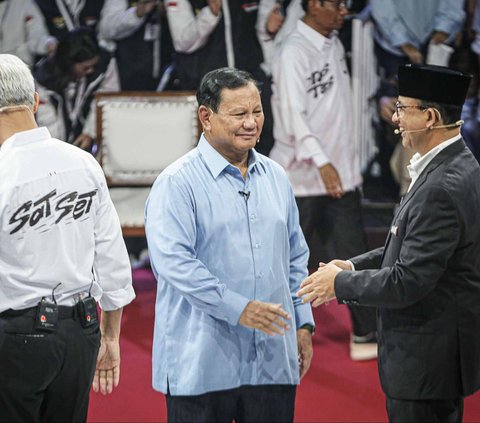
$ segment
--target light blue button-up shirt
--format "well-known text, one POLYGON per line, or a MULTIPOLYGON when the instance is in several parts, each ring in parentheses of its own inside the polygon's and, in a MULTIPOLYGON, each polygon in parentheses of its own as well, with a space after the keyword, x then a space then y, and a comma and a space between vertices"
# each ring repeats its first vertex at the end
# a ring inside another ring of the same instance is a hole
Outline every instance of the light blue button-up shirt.
POLYGON ((269 159, 251 150, 246 180, 242 178, 240 171, 219 154, 202 136, 197 147, 164 170, 153 186, 146 205, 146 232, 153 270, 158 282, 153 349, 153 387, 166 394, 168 385, 171 395, 195 395, 247 385, 276 384, 298 384, 299 376, 296 329, 306 323, 313 324, 311 308, 294 295, 307 273, 308 250, 300 227, 296 203, 287 177, 282 168, 269 159), (250 300, 278 303, 292 316, 291 327, 283 336, 271 336, 238 324, 241 313, 250 300))
POLYGON ((464 0, 371 0, 372 15, 376 24, 375 38, 382 47, 393 54, 404 56, 399 46, 408 43, 413 45, 420 50, 430 37, 434 31, 440 31, 451 35, 448 41, 452 41, 461 29, 465 16, 463 9, 464 0))

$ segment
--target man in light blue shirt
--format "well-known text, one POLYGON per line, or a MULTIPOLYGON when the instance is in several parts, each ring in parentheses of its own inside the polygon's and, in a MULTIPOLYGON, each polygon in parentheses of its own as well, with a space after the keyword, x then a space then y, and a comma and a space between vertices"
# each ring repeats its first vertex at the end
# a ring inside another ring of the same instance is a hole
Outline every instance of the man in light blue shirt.
POLYGON ((307 274, 308 249, 299 224, 297 207, 287 176, 281 167, 253 150, 259 138, 264 120, 260 96, 256 83, 248 73, 230 68, 222 68, 205 74, 197 93, 198 113, 204 131, 197 147, 168 167, 156 180, 146 205, 146 232, 153 269, 158 282, 153 353, 153 387, 167 395, 168 420, 177 422, 246 421, 293 421, 295 388, 309 368, 313 352, 311 338, 314 324, 310 305, 303 305, 295 293, 300 283, 307 274))
POLYGON ((452 43, 456 35, 460 30, 465 17, 463 9, 464 0, 404 0, 400 1, 394 0, 371 0, 372 15, 376 24, 375 39, 382 49, 396 56, 407 56, 410 63, 424 63, 423 55, 429 42, 434 44, 445 43, 452 43))

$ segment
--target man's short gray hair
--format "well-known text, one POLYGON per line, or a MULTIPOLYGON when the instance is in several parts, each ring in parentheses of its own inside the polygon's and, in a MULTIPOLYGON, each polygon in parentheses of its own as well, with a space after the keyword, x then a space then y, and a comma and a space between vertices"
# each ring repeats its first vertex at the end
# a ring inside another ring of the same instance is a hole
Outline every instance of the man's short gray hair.
POLYGON ((14 55, 6 54, 0 54, 0 108, 11 106, 25 105, 30 107, 34 106, 35 82, 31 72, 27 65, 20 59, 14 55))

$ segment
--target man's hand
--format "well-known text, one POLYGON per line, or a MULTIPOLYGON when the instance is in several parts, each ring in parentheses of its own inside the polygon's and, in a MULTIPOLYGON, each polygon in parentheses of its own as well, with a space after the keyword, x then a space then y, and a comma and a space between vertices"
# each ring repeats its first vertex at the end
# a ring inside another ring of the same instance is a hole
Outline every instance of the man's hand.
POLYGON ((303 281, 300 287, 301 288, 296 295, 302 298, 303 303, 311 302, 313 307, 316 307, 324 303, 327 303, 335 298, 334 281, 337 274, 343 270, 332 263, 329 263, 318 270, 303 281))
POLYGON ((448 38, 448 34, 444 32, 440 31, 434 31, 431 37, 431 42, 434 44, 440 44, 445 42, 448 38))
POLYGON ((297 329, 297 335, 298 355, 300 374, 300 379, 302 379, 308 371, 310 367, 313 354, 312 335, 308 329, 297 329))
MULTIPOLYGON (((332 264, 338 267, 343 270, 353 270, 351 265, 349 261, 343 260, 335 259, 331 261, 328 264, 332 264)), ((328 265, 322 262, 319 263, 319 268, 322 268, 328 265)))
POLYGON ((281 12, 281 6, 279 2, 276 2, 269 14, 266 23, 266 31, 273 39, 277 33, 283 25, 285 19, 281 12))
POLYGON ((146 15, 150 13, 156 6, 158 1, 154 0, 139 0, 137 4, 136 9, 136 13, 137 17, 141 18, 146 15))
POLYGON ((382 96, 379 101, 380 117, 387 123, 391 125, 392 125, 392 116, 395 112, 395 106, 396 100, 394 97, 382 96))
POLYGON ((240 324, 247 327, 260 330, 268 335, 274 335, 276 334, 283 335, 285 331, 290 328, 286 321, 291 319, 290 315, 282 309, 281 304, 266 303, 255 300, 248 303, 241 315, 239 321, 240 324))
POLYGON ((421 52, 414 46, 411 44, 407 43, 400 46, 400 47, 403 52, 409 59, 412 64, 422 64, 423 62, 423 56, 421 52))
POLYGON ((222 2, 221 0, 207 0, 208 6, 214 16, 218 16, 221 10, 222 2))
POLYGON ((93 141, 92 137, 88 135, 84 134, 80 134, 75 140, 73 144, 84 150, 88 150, 91 148, 93 141))
POLYGON ((113 389, 118 386, 120 377, 120 354, 119 339, 107 339, 103 337, 101 339, 101 343, 97 359, 97 363, 93 383, 93 388, 94 392, 100 392, 105 395, 112 393, 113 389))
POLYGON ((335 168, 332 164, 329 163, 319 168, 320 175, 324 183, 328 195, 334 198, 341 198, 344 194, 342 185, 341 180, 335 168))

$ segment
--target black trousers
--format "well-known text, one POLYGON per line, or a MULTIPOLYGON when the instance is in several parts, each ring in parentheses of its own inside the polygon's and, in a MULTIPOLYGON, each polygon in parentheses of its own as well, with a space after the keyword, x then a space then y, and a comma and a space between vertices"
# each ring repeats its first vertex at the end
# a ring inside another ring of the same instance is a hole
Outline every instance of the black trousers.
MULTIPOLYGON (((311 252, 315 252, 318 248, 314 241, 314 234, 318 235, 321 246, 320 260, 326 263, 336 258, 341 259, 347 259, 366 252, 367 248, 361 213, 360 196, 360 190, 346 193, 340 200, 327 196, 297 197, 296 201, 299 210, 300 224, 311 252)), ((376 309, 371 307, 349 306, 352 319, 353 333, 359 337, 376 331, 376 309)), ((317 269, 318 263, 309 262, 310 269, 317 269)))
POLYGON ((207 393, 202 395, 194 396, 178 396, 166 395, 168 423, 229 423, 233 421, 237 423, 252 422, 270 422, 274 423, 293 422, 296 390, 296 385, 259 385, 257 386, 244 386, 234 389, 207 393))
POLYGON ((386 402, 387 414, 391 423, 408 423, 417 422, 440 423, 461 423, 463 415, 463 398, 444 400, 403 400, 387 397, 386 402))
POLYGON ((0 422, 85 422, 87 417, 89 393, 94 374, 97 356, 100 343, 100 334, 98 323, 84 330, 76 317, 76 311, 72 308, 69 318, 64 316, 58 321, 58 329, 54 332, 39 331, 34 328, 34 312, 19 316, 0 317, 0 422))

